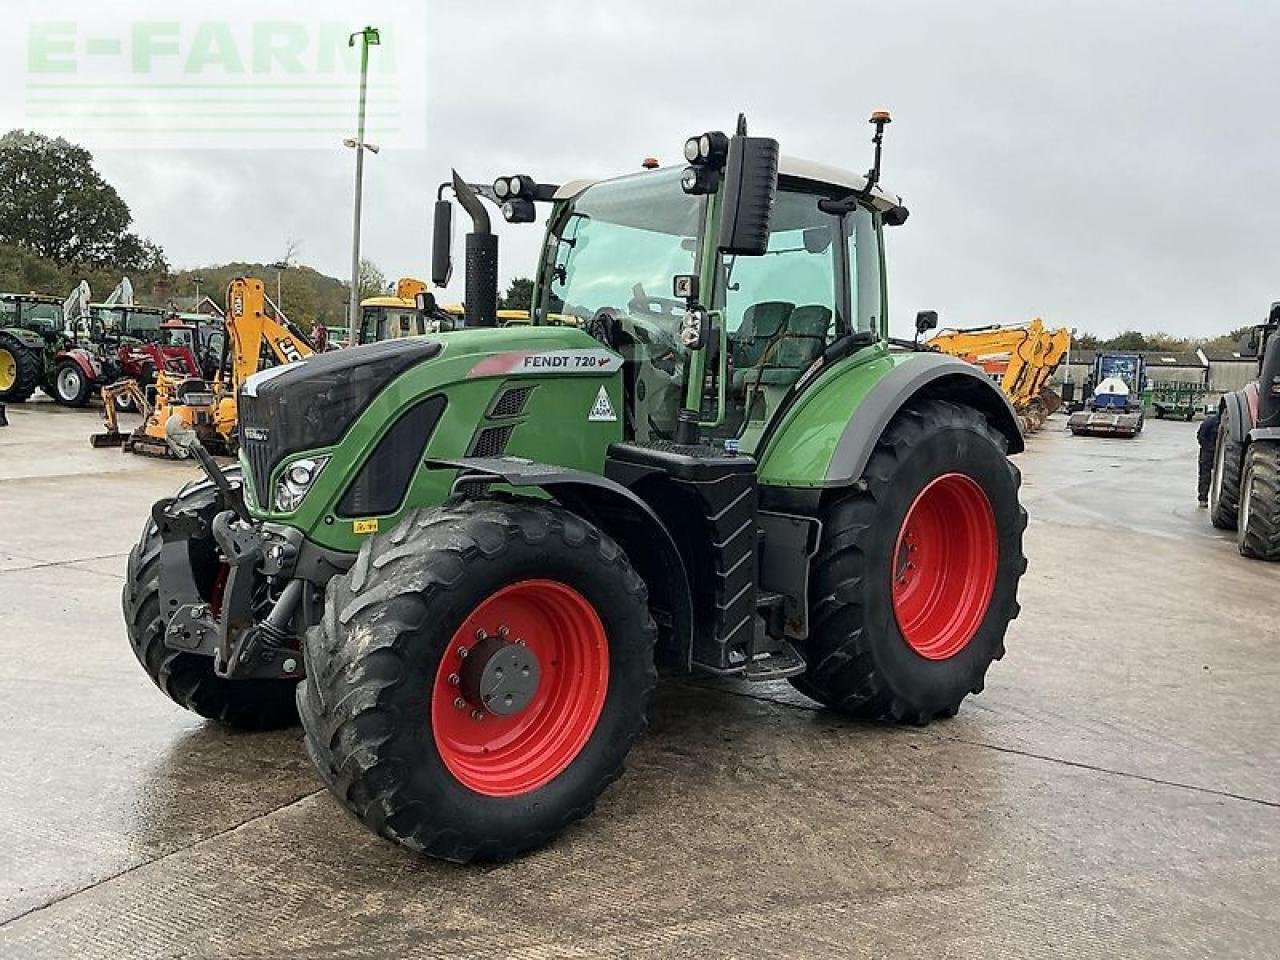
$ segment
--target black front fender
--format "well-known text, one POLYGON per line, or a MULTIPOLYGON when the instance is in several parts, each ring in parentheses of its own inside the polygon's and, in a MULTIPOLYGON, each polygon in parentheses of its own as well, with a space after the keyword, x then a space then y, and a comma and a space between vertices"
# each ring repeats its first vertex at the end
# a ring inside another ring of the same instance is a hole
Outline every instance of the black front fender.
POLYGON ((673 536, 655 511, 646 502, 622 484, 593 473, 514 458, 493 458, 425 459, 429 468, 458 470, 453 489, 455 495, 466 496, 497 482, 515 488, 530 487, 542 490, 619 541, 649 589, 652 604, 669 612, 672 645, 687 670, 692 653, 693 621, 692 595, 685 566, 673 536))

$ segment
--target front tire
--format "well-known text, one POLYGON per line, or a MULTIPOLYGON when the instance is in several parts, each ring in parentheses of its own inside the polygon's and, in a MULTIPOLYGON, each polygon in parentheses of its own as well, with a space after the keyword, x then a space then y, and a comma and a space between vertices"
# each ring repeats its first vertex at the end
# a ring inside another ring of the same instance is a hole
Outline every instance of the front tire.
POLYGON ((1220 418, 1215 444, 1214 463, 1209 493, 1209 508, 1211 524, 1216 528, 1224 530, 1236 530, 1238 523, 1238 514, 1244 454, 1243 444, 1232 438, 1232 414, 1230 405, 1224 405, 1220 418))
POLYGON ((91 390, 90 380, 75 361, 65 360, 56 367, 54 379, 54 399, 59 403, 66 406, 82 407, 88 404, 91 390))
POLYGON ((865 489, 852 489, 830 503, 823 513, 823 540, 813 564, 807 672, 795 683, 799 690, 831 708, 865 719, 923 724, 937 717, 953 716, 968 693, 980 693, 989 664, 1003 656, 1007 625, 1018 614, 1017 585, 1027 565, 1021 546, 1027 517, 1018 500, 1019 474, 1005 455, 1006 442, 976 410, 945 401, 928 401, 903 410, 881 437, 863 475, 865 489))
POLYGON ((645 727, 645 707, 656 678, 652 656, 657 631, 649 613, 644 585, 617 544, 583 519, 558 507, 517 501, 473 501, 411 512, 395 530, 367 541, 350 571, 329 583, 323 622, 310 631, 304 645, 307 678, 297 693, 309 752, 335 797, 371 830, 411 849, 455 862, 508 860, 547 841, 592 810, 601 791, 622 773, 624 758, 645 727), (502 667, 531 671, 507 689, 501 686, 502 667))
MULTIPOLYGON (((162 615, 159 594, 160 557, 162 541, 154 521, 148 520, 141 540, 129 553, 126 581, 122 593, 122 606, 133 653, 157 687, 177 704, 205 718, 244 730, 270 730, 297 724, 294 682, 285 680, 226 680, 216 675, 212 658, 173 650, 163 641, 168 619, 162 615)), ((213 601, 219 574, 219 559, 212 538, 207 535, 188 541, 188 559, 205 601, 213 601)), ((210 483, 191 483, 179 491, 178 500, 187 509, 213 512, 216 496, 210 483)), ((230 479, 239 480, 239 467, 225 471, 230 479)))
POLYGON ((1244 557, 1268 561, 1280 561, 1280 441, 1258 440, 1249 446, 1245 458, 1239 508, 1237 541, 1239 551, 1244 557))

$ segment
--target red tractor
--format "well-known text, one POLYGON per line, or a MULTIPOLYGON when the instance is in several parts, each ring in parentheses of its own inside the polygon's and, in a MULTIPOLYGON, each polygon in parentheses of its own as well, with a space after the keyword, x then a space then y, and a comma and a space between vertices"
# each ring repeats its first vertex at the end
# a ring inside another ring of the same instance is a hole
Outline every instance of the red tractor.
MULTIPOLYGON (((169 343, 164 328, 164 313, 161 309, 134 305, 130 283, 126 277, 108 299, 100 304, 87 304, 87 287, 81 296, 70 301, 66 323, 74 335, 75 344, 57 355, 53 384, 55 401, 70 406, 83 406, 106 385, 125 379, 135 380, 144 390, 154 382, 156 374, 161 371, 199 377, 200 367, 191 348, 183 343, 169 343)), ((133 401, 129 395, 121 395, 116 402, 121 409, 132 409, 133 401)))

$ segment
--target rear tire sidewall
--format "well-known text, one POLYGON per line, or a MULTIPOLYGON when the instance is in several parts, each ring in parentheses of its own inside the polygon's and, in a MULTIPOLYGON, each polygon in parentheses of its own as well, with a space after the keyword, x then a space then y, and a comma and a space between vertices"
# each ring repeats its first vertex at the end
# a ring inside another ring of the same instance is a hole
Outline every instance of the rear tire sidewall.
POLYGON ((1003 654, 1003 638, 1015 603, 1022 559, 1019 543, 1022 522, 1016 484, 1005 455, 989 438, 974 430, 948 428, 923 437, 898 467, 865 543, 869 576, 863 581, 865 628, 875 640, 870 651, 882 675, 890 679, 900 696, 920 704, 926 713, 942 710, 967 695, 993 659, 1003 654), (945 660, 931 660, 917 653, 906 640, 898 624, 891 598, 897 539, 911 505, 927 484, 947 473, 960 473, 974 480, 989 499, 996 527, 998 554, 995 581, 980 628, 963 648, 945 660))
POLYGON ((423 627, 414 632, 406 649, 404 677, 392 699, 398 715, 397 752, 412 765, 406 783, 413 796, 431 796, 442 820, 468 825, 465 832, 484 835, 495 847, 511 846, 532 832, 557 830, 565 809, 590 804, 601 789, 600 772, 616 768, 618 744, 630 744, 636 731, 630 728, 639 712, 632 701, 648 690, 652 656, 645 643, 645 609, 634 604, 614 568, 599 566, 594 549, 571 550, 553 538, 538 545, 515 540, 508 551, 488 563, 468 566, 465 581, 459 588, 444 593, 430 607, 423 627), (431 724, 431 698, 440 659, 457 629, 480 603, 504 586, 530 579, 552 579, 575 589, 591 604, 602 622, 608 645, 609 669, 608 689, 597 723, 585 745, 564 770, 543 786, 516 796, 496 797, 478 793, 457 780, 440 755, 431 724))

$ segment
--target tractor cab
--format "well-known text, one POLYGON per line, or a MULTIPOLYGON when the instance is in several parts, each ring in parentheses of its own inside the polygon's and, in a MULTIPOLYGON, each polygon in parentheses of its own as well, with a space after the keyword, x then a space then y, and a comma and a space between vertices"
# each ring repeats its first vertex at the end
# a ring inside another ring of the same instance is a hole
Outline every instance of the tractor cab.
POLYGON ((886 332, 880 232, 885 211, 900 209, 896 198, 877 187, 866 202, 841 207, 838 201, 866 185, 864 177, 784 156, 766 232, 761 234, 760 250, 743 253, 716 249, 714 197, 685 190, 685 170, 669 168, 591 184, 573 183, 557 191, 539 278, 533 323, 576 323, 623 355, 628 433, 637 440, 676 439, 680 409, 693 409, 709 436, 736 442, 742 451, 755 450, 767 426, 835 343, 850 349, 876 344, 886 332), (698 364, 681 333, 691 299, 705 304, 707 343, 698 364), (672 286, 678 279, 687 286, 679 292, 672 286))

